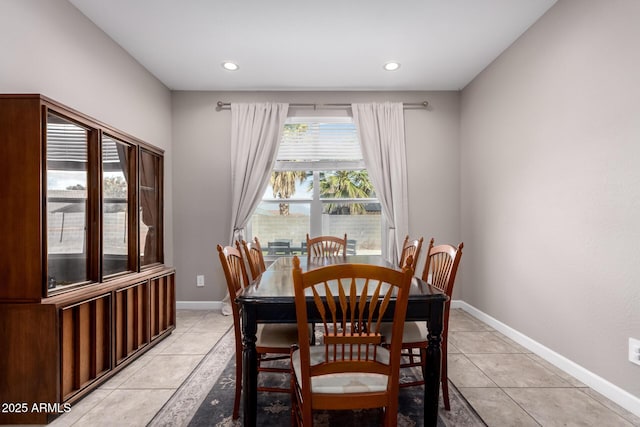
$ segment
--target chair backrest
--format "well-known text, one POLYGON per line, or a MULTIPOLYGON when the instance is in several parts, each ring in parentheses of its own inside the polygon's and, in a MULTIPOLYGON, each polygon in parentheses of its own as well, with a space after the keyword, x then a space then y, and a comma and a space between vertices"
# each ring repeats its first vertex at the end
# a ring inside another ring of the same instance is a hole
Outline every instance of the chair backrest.
POLYGON ((267 246, 269 255, 290 255, 291 251, 291 241, 286 241, 277 240, 275 241, 269 241, 267 246))
MULTIPOLYGON (((423 280, 438 288, 451 298, 458 268, 461 259, 463 246, 462 242, 456 247, 446 244, 434 246, 434 240, 433 237, 430 241, 425 264, 422 276, 423 280)), ((447 304, 447 309, 450 303, 450 298, 447 304)))
POLYGON ((242 248, 250 270, 252 280, 255 280, 260 274, 266 270, 265 263, 261 246, 257 237, 254 237, 254 240, 249 242, 242 240, 242 248))
POLYGON ((366 264, 335 264, 303 272, 298 257, 293 258, 293 274, 302 378, 302 393, 310 400, 310 377, 333 373, 356 372, 383 374, 388 375, 387 390, 397 400, 402 335, 413 271, 411 263, 401 270, 366 264), (324 331, 324 361, 311 365, 307 303, 320 314, 324 331), (384 315, 386 320, 393 319, 393 332, 388 354, 379 348, 382 342, 380 329, 384 315), (384 353, 389 355, 389 360, 381 360, 384 353))
POLYGON ((330 257, 341 256, 346 257, 347 239, 347 234, 345 233, 344 238, 341 238, 333 236, 319 236, 311 239, 308 233, 307 235, 307 252, 308 258, 330 257))
POLYGON ((217 245, 217 249, 219 253, 219 257, 225 276, 233 313, 234 323, 239 328, 240 322, 238 305, 235 302, 238 291, 244 288, 249 283, 243 258, 239 247, 225 246, 217 245))
MULTIPOLYGON (((402 250, 398 266, 401 267, 404 265, 406 260, 409 255, 413 256, 414 262, 417 264, 420 253, 423 241, 423 236, 418 239, 409 240, 409 235, 406 235, 403 243, 402 250)), ((414 269, 416 268, 416 265, 413 265, 414 269)))
POLYGON ((357 241, 358 240, 352 239, 348 239, 347 241, 346 250, 346 254, 349 255, 356 255, 357 241))

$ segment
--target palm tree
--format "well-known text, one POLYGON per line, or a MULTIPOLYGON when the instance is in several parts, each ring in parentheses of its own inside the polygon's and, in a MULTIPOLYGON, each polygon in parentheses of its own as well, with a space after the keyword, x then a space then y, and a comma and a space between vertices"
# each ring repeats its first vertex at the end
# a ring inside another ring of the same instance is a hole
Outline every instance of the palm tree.
MULTIPOLYGON (((296 186, 296 182, 303 183, 306 178, 307 174, 305 171, 283 171, 279 172, 272 172, 270 181, 273 191, 273 197, 280 199, 289 199, 295 192, 296 186)), ((279 203, 279 209, 280 215, 286 216, 289 215, 289 203, 279 203)))
MULTIPOLYGON (((323 175, 320 180, 320 193, 321 197, 332 198, 368 198, 373 197, 374 191, 373 186, 366 170, 338 171, 332 173, 323 175)), ((326 205, 327 212, 330 214, 362 214, 367 213, 363 203, 355 203, 346 205, 342 204, 335 204, 331 203, 326 205)))

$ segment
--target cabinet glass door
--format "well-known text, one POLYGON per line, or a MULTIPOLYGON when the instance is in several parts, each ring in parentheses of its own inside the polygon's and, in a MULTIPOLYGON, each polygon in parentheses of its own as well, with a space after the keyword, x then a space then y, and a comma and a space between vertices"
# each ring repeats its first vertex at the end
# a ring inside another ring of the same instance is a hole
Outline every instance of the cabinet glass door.
POLYGON ((87 240, 88 160, 88 130, 65 119, 49 113, 47 117, 46 148, 47 208, 47 288, 50 290, 89 280, 87 240))
POLYGON ((129 253, 130 243, 130 217, 133 212, 129 209, 131 173, 132 147, 107 135, 102 136, 102 179, 103 191, 102 218, 103 224, 102 239, 103 277, 131 270, 129 253))
POLYGON ((162 255, 162 199, 161 176, 162 172, 161 167, 160 157, 141 148, 140 153, 139 175, 140 187, 139 195, 140 201, 140 219, 139 230, 140 234, 139 238, 140 246, 140 265, 145 266, 156 263, 163 262, 162 255))

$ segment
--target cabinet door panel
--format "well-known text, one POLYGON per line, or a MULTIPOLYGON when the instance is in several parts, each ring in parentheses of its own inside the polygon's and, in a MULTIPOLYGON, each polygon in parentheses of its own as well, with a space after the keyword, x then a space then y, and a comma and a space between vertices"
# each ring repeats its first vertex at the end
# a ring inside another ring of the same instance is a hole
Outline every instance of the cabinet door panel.
POLYGON ((140 252, 140 266, 144 267, 163 262, 163 214, 162 158, 156 154, 141 148, 139 156, 140 160, 139 177, 139 192, 140 214, 139 230, 140 252))
POLYGON ((115 291, 115 322, 116 326, 115 333, 116 359, 116 364, 120 363, 128 357, 149 343, 149 328, 148 324, 149 312, 149 297, 148 284, 146 281, 115 291))
POLYGON ((61 392, 63 401, 109 371, 111 367, 110 321, 111 317, 111 294, 106 294, 95 298, 65 307, 60 310, 61 334, 61 392))
POLYGON ((90 281, 90 257, 88 209, 89 195, 89 130, 65 118, 49 113, 47 117, 46 142, 46 187, 47 261, 47 289, 58 290, 77 283, 90 281))
POLYGON ((103 188, 102 233, 102 259, 103 277, 126 272, 135 271, 137 267, 135 256, 137 226, 134 221, 136 217, 135 205, 135 164, 134 147, 109 135, 103 134, 102 139, 102 182, 103 188))
POLYGON ((170 274, 155 278, 150 280, 151 290, 151 334, 153 340, 164 332, 175 327, 175 274, 170 274))

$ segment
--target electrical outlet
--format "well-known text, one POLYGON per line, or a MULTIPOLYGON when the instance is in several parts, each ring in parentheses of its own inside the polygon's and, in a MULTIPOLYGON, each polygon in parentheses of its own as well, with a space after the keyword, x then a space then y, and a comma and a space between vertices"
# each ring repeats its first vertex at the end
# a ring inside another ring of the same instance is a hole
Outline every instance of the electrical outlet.
POLYGON ((196 284, 197 287, 204 287, 205 285, 204 275, 197 275, 197 279, 196 284))
POLYGON ((631 338, 629 338, 629 361, 635 364, 640 365, 640 340, 631 338))

